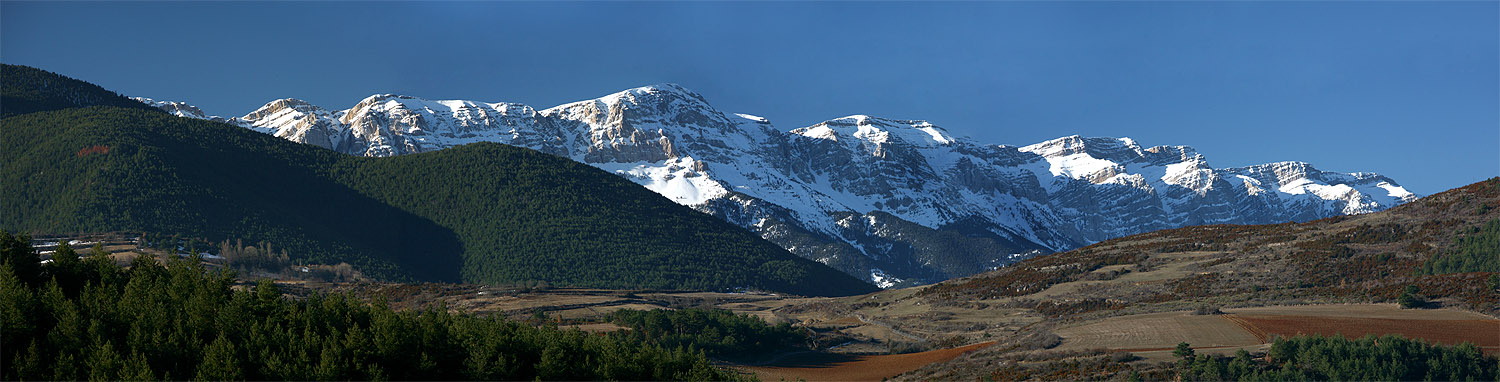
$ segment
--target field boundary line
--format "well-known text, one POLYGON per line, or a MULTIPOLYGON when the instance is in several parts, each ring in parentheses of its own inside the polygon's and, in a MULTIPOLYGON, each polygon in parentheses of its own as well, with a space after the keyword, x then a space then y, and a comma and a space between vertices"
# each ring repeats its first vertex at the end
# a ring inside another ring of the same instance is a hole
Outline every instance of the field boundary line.
POLYGON ((1221 317, 1233 323, 1254 336, 1255 336, 1260 343, 1268 343, 1270 339, 1270 334, 1253 325, 1252 323, 1238 317, 1238 315, 1231 314, 1222 316, 1221 317))

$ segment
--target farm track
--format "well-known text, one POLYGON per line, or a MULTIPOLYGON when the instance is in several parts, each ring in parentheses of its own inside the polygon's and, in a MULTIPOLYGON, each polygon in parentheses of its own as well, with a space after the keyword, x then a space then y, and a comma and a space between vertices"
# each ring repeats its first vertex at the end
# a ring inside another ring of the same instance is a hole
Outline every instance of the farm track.
POLYGON ((888 324, 878 321, 869 319, 862 314, 856 314, 856 318, 865 323, 879 326, 888 330, 895 334, 899 335, 918 342, 927 342, 925 338, 901 331, 888 324))

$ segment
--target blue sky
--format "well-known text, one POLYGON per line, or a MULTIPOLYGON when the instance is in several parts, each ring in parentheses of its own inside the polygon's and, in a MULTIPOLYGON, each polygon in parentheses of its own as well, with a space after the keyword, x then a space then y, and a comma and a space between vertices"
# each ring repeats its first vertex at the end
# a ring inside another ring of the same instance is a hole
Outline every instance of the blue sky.
POLYGON ((340 110, 373 93, 398 93, 430 98, 522 102, 541 108, 653 83, 674 82, 700 92, 719 109, 765 116, 786 130, 850 114, 926 120, 985 143, 1022 145, 1066 135, 1129 136, 1146 145, 1191 145, 1218 168, 1287 160, 1308 161, 1325 170, 1379 172, 1424 195, 1500 175, 1500 12, 1496 2, 1194 2, 714 3, 478 2, 432 3, 304 2, 40 3, 0 2, 0 62, 35 66, 86 80, 127 95, 186 101, 217 115, 239 116, 275 98, 299 98, 340 110))

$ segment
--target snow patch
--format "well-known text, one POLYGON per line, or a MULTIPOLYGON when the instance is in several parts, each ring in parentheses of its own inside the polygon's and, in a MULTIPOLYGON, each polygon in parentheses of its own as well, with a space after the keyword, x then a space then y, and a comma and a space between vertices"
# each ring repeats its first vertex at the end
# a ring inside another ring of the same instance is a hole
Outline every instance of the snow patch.
POLYGON ((750 120, 759 123, 769 123, 768 119, 758 116, 748 114, 736 113, 734 115, 744 119, 750 120))
POLYGON ((876 268, 870 268, 870 278, 875 285, 883 289, 888 289, 905 280, 899 278, 893 277, 887 274, 880 269, 876 268))

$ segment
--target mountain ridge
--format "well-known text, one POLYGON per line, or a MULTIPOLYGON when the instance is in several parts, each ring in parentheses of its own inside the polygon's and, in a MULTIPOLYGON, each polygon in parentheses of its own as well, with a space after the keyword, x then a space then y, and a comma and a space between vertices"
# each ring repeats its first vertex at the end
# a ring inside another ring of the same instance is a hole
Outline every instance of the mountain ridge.
MULTIPOLYGON (((0 150, 0 229, 30 233, 143 232, 218 242, 224 240, 269 243, 287 251, 293 261, 328 264, 347 261, 366 275, 386 280, 461 281, 490 284, 546 283, 557 286, 702 290, 760 290, 819 296, 868 293, 875 288, 843 273, 794 255, 738 227, 670 201, 631 182, 589 166, 522 147, 480 142, 442 151, 396 157, 355 157, 289 141, 228 124, 173 116, 142 104, 77 107, 72 103, 58 103, 62 108, 4 110, 17 113, 0 119, 4 150, 0 150)), ((71 94, 98 86, 37 70, 49 83, 67 85, 40 92, 71 94)), ((26 95, 7 84, 4 96, 26 95)))
POLYGON ((1258 224, 1309 220, 1381 210, 1417 198, 1391 179, 1372 173, 1330 173, 1298 161, 1219 169, 1190 146, 1142 146, 1129 138, 1068 136, 1024 146, 982 144, 956 135, 931 122, 852 115, 790 130, 781 130, 762 117, 718 111, 701 95, 677 84, 658 84, 538 110, 524 104, 425 99, 392 95, 371 96, 349 109, 275 119, 254 113, 228 121, 276 136, 359 156, 389 156, 437 150, 468 142, 487 141, 525 147, 568 158, 620 175, 680 203, 729 220, 803 257, 819 261, 872 282, 882 273, 890 286, 920 284, 977 273, 1034 254, 1054 252, 1139 232, 1201 224, 1258 224), (987 235, 959 235, 967 249, 955 257, 927 244, 943 230, 987 235))

